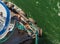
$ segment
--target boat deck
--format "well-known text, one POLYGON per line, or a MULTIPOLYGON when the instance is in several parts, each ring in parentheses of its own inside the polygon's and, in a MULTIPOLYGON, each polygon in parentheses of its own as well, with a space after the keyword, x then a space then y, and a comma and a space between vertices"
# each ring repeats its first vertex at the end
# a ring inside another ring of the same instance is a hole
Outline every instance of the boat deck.
POLYGON ((3 44, 31 44, 32 42, 32 38, 30 37, 29 36, 26 32, 21 33, 23 32, 21 32, 19 33, 18 29, 16 29, 13 34, 8 41, 4 42, 3 44), (22 42, 23 40, 23 43, 22 42))

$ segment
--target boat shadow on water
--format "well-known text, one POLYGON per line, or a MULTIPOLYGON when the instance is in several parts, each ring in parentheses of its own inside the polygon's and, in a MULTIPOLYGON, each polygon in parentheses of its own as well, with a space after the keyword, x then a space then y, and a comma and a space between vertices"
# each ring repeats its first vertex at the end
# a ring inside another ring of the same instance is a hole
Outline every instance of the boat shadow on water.
POLYGON ((40 43, 38 44, 53 44, 48 38, 48 37, 44 32, 41 39, 40 38, 40 43))

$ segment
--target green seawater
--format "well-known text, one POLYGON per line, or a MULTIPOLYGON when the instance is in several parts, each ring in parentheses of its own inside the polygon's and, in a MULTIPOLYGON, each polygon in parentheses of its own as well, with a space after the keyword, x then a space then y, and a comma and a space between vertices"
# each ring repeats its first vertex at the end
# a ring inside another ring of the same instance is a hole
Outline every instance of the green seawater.
POLYGON ((41 37, 39 42, 41 42, 38 44, 60 44, 60 15, 59 14, 60 10, 59 6, 60 8, 60 0, 11 0, 12 2, 16 4, 16 5, 22 9, 24 9, 22 10, 26 12, 24 13, 27 13, 29 17, 31 17, 37 22, 38 26, 42 28, 43 30, 43 34, 42 39, 41 37))

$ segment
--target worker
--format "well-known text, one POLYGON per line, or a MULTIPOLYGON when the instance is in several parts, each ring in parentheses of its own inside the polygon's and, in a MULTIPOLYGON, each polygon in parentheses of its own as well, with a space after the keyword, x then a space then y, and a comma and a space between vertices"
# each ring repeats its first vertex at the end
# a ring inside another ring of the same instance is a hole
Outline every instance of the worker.
POLYGON ((3 17, 3 13, 1 12, 0 11, 0 16, 3 17))

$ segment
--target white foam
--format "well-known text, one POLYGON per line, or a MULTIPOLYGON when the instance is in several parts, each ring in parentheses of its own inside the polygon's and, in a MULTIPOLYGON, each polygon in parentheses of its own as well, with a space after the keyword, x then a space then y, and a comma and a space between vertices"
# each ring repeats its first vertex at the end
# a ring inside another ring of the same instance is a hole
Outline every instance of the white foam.
POLYGON ((60 16, 60 13, 58 13, 58 16, 60 16))
POLYGON ((48 8, 47 6, 46 8, 48 8))
POLYGON ((57 6, 59 9, 60 7, 60 3, 58 1, 57 6))
POLYGON ((36 4, 39 4, 39 1, 36 1, 36 4))

